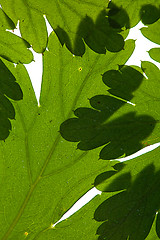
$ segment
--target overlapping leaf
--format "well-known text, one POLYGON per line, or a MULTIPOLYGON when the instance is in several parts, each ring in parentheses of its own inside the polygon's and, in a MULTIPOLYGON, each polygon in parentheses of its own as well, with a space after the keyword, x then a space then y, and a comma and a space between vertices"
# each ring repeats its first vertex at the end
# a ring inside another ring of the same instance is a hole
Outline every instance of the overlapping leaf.
POLYGON ((106 171, 101 174, 96 178, 95 183, 96 187, 104 192, 89 203, 71 217, 58 224, 52 229, 41 234, 38 239, 44 239, 45 237, 49 239, 72 239, 73 237, 78 240, 79 238, 104 240, 117 239, 136 239, 159 240, 159 213, 158 216, 160 198, 159 191, 159 184, 160 178, 159 174, 160 166, 158 159, 159 159, 159 148, 135 159, 130 160, 123 163, 118 163, 107 168, 106 171))
POLYGON ((73 56, 66 48, 61 46, 55 34, 50 35, 48 50, 44 54, 44 70, 42 88, 39 108, 31 85, 30 80, 23 66, 19 64, 15 68, 10 64, 7 65, 22 87, 24 98, 22 102, 13 102, 16 109, 16 120, 13 124, 13 130, 5 143, 1 143, 1 168, 3 169, 0 180, 1 184, 0 209, 0 235, 2 239, 23 239, 27 236, 28 239, 34 239, 39 238, 44 229, 47 234, 47 229, 51 229, 51 224, 56 222, 76 200, 84 194, 87 190, 91 188, 95 177, 106 166, 106 162, 99 163, 97 150, 84 153, 76 149, 76 144, 65 141, 60 135, 59 128, 61 123, 73 114, 74 109, 83 105, 89 104, 88 98, 94 96, 98 90, 104 95, 106 89, 101 80, 101 74, 110 68, 117 69, 117 64, 124 64, 132 53, 134 48, 134 41, 130 40, 126 42, 124 49, 118 53, 109 53, 102 55, 97 54, 87 48, 85 54, 82 58, 73 56))
POLYGON ((158 20, 160 16, 159 7, 160 1, 158 0, 137 0, 133 1, 131 0, 127 1, 123 0, 112 0, 109 5, 113 14, 110 18, 111 18, 112 26, 113 26, 116 24, 114 23, 122 25, 121 24, 121 23, 125 24, 126 27, 130 27, 130 28, 136 25, 141 19, 144 24, 151 24, 158 20), (125 16, 124 14, 125 11, 125 16))
POLYGON ((98 222, 102 222, 101 226, 97 229, 97 234, 101 236, 97 239, 127 239, 128 237, 131 239, 152 239, 153 235, 155 238, 153 239, 158 239, 159 233, 159 214, 157 215, 159 211, 160 207, 159 203, 160 201, 159 189, 160 175, 160 167, 158 159, 159 157, 159 147, 153 151, 143 155, 135 159, 122 163, 116 164, 113 168, 114 175, 109 173, 112 171, 107 171, 99 175, 95 181, 98 188, 105 192, 116 191, 121 190, 121 192, 109 198, 108 197, 106 192, 106 200, 97 208, 95 212, 94 217, 98 222), (155 230, 150 232, 154 220, 156 216, 156 236, 155 234, 155 230))
POLYGON ((40 12, 34 9, 29 7, 27 1, 19 0, 13 0, 15 1, 10 0, 4 1, 6 0, 2 0, 1 3, 3 9, 10 17, 15 24, 16 26, 18 19, 19 21, 19 25, 21 34, 24 39, 32 45, 32 47, 36 52, 41 53, 45 51, 47 43, 47 30, 44 17, 43 16, 40 12))
POLYGON ((147 27, 143 27, 141 30, 142 34, 147 38, 153 42, 158 43, 156 44, 160 44, 160 36, 159 32, 160 26, 160 20, 157 21, 149 26, 147 27))
POLYGON ((10 32, 6 31, 0 30, 0 56, 12 62, 17 63, 23 63, 27 64, 31 62, 33 60, 33 56, 31 51, 28 49, 30 46, 25 40, 17 36, 10 32))
MULTIPOLYGON (((45 0, 37 1, 27 0, 26 3, 27 7, 36 11, 39 11, 41 15, 45 14, 49 22, 56 33, 62 45, 65 44, 70 51, 76 55, 81 56, 85 53, 85 46, 84 41, 96 52, 101 53, 105 53, 106 49, 110 51, 115 52, 119 51, 123 49, 124 43, 123 35, 125 38, 128 32, 121 29, 121 27, 117 29, 113 29, 110 25, 108 19, 108 11, 107 7, 109 2, 108 0, 98 1, 99 0, 79 1, 71 0, 63 1, 45 0)), ((7 2, 2 6, 6 7, 7 12, 7 2)))
POLYGON ((15 25, 11 19, 6 15, 4 11, 0 8, 0 28, 4 30, 9 29, 14 29, 15 27, 15 25))
POLYGON ((71 118, 65 121, 61 126, 60 130, 61 134, 67 141, 78 142, 77 148, 85 151, 105 145, 101 150, 100 154, 100 158, 105 159, 113 159, 124 155, 129 155, 141 149, 149 137, 151 143, 157 142, 159 138, 159 115, 157 111, 159 104, 159 81, 160 71, 154 64, 147 62, 143 62, 142 67, 149 79, 145 78, 140 70, 133 67, 125 66, 117 70, 111 70, 104 73, 102 79, 109 89, 107 90, 112 95, 96 95, 90 99, 90 104, 92 108, 79 108, 74 111, 76 118, 71 118), (126 104, 126 101, 131 101, 135 104, 126 104))
POLYGON ((2 60, 0 60, 0 140, 5 140, 8 136, 11 129, 11 123, 9 119, 15 119, 15 110, 12 104, 8 98, 15 100, 21 100, 23 96, 22 90, 21 89, 12 73, 8 70, 7 66, 4 64, 2 60))

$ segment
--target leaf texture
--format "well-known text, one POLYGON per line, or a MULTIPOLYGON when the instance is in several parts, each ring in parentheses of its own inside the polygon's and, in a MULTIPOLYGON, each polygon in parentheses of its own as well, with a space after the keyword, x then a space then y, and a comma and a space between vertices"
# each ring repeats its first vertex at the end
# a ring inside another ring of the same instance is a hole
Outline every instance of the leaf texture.
POLYGON ((82 1, 77 0, 61 1, 55 1, 53 0, 49 1, 43 0, 39 1, 35 1, 27 0, 27 3, 30 8, 40 12, 41 14, 45 14, 47 18, 53 29, 57 35, 62 45, 65 44, 70 51, 75 55, 82 56, 85 52, 85 46, 84 42, 93 50, 98 53, 104 54, 107 50, 113 52, 117 52, 123 49, 124 45, 124 37, 129 33, 123 29, 113 29, 110 25, 108 21, 108 10, 107 8, 109 1, 104 0, 100 2, 101 1, 96 0, 82 1))
POLYGON ((112 26, 124 24, 127 28, 131 28, 135 26, 141 20, 145 25, 151 24, 155 22, 159 19, 160 16, 159 11, 159 5, 160 1, 152 0, 137 0, 133 1, 131 0, 127 1, 123 0, 112 0, 109 5, 109 7, 111 10, 111 15, 110 19, 112 24, 112 26))
POLYGON ((131 239, 154 239, 159 239, 159 202, 160 198, 158 188, 160 179, 159 172, 160 168, 159 163, 157 160, 159 156, 159 147, 157 149, 148 153, 131 160, 121 163, 116 164, 113 167, 114 174, 110 174, 111 171, 107 171, 99 175, 95 181, 95 184, 100 183, 96 186, 106 193, 106 200, 102 203, 99 206, 96 210, 94 216, 95 220, 102 223, 97 230, 97 234, 99 235, 99 239, 127 239, 128 237, 131 239), (112 191, 116 193, 115 195, 108 198, 107 193, 112 191))
POLYGON ((34 9, 29 7, 27 1, 19 0, 14 1, 10 0, 2 0, 1 3, 3 9, 11 18, 16 25, 18 20, 21 34, 24 39, 28 42, 29 42, 32 47, 37 53, 41 53, 45 51, 47 44, 48 37, 47 36, 47 30, 45 20, 42 14, 38 12, 38 11, 34 9))
MULTIPOLYGON (((23 98, 23 94, 21 89, 19 85, 16 81, 16 79, 12 73, 11 73, 7 67, 7 66, 0 58, 0 140, 5 140, 8 136, 10 132, 11 128, 12 130, 10 119, 15 119, 15 110, 13 105, 10 100, 11 99, 15 100, 20 100, 23 98)), ((12 66, 14 65, 12 64, 11 64, 12 66)))
POLYGON ((61 46, 55 34, 52 33, 49 39, 48 51, 44 52, 44 70, 42 87, 40 101, 40 106, 38 106, 30 80, 23 65, 19 64, 14 68, 8 65, 9 68, 16 77, 17 82, 21 85, 23 93, 23 102, 13 102, 16 112, 16 120, 13 124, 13 130, 5 143, 1 143, 2 174, 0 179, 2 187, 0 201, 1 205, 0 216, 1 230, 0 235, 2 239, 25 239, 28 232, 28 239, 35 239, 40 237, 43 232, 47 232, 51 228, 51 224, 55 223, 75 202, 79 198, 87 191, 92 188, 92 184, 96 175, 100 173, 102 169, 106 167, 106 162, 98 162, 98 150, 86 152, 82 152, 76 149, 76 144, 65 141, 60 135, 59 130, 60 124, 70 116, 72 116, 74 109, 88 103, 88 99, 96 93, 98 89, 104 94, 107 90, 103 86, 100 75, 108 69, 117 68, 117 64, 121 63, 124 64, 132 53, 134 48, 134 41, 130 40, 126 42, 125 49, 117 53, 111 53, 107 52, 106 55, 100 55, 91 51, 88 47, 85 54, 82 58, 73 56, 66 48, 61 46), (90 87, 90 91, 88 93, 88 87, 90 87))
POLYGON ((158 82, 160 71, 154 64, 147 62, 143 62, 142 65, 143 70, 148 77, 147 80, 143 75, 142 70, 137 68, 137 67, 123 66, 118 70, 110 70, 105 72, 102 77, 103 81, 108 87, 108 93, 113 95, 96 95, 90 99, 90 104, 92 108, 83 107, 76 109, 74 113, 77 118, 71 118, 62 123, 60 130, 61 134, 67 141, 78 142, 77 148, 86 151, 104 146, 101 150, 99 156, 102 159, 106 159, 108 160, 130 155, 144 147, 149 139, 150 144, 159 141, 159 115, 157 111, 159 104, 159 88, 157 88, 159 81, 158 82), (132 104, 128 104, 127 101, 132 101, 132 104))

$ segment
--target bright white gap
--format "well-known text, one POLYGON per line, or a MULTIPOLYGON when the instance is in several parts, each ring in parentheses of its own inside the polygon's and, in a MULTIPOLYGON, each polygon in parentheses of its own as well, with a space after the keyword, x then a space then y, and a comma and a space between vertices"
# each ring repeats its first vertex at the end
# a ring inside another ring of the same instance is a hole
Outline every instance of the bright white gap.
POLYGON ((160 68, 160 63, 159 63, 155 61, 149 56, 148 51, 152 48, 159 48, 159 45, 152 42, 143 36, 140 30, 143 27, 147 27, 141 22, 140 21, 137 25, 130 30, 129 34, 126 39, 132 39, 136 40, 136 47, 134 52, 130 58, 127 62, 126 65, 134 65, 141 66, 141 61, 148 61, 152 62, 160 68))
POLYGON ((160 146, 160 142, 158 143, 157 143, 147 146, 146 147, 131 155, 123 158, 117 158, 119 159, 110 160, 112 161, 119 160, 117 161, 123 162, 137 157, 144 154, 145 153, 149 152, 155 149, 160 146))
POLYGON ((100 191, 95 188, 93 188, 90 190, 75 203, 70 209, 70 210, 65 213, 59 221, 52 225, 52 228, 60 222, 68 218, 76 212, 86 204, 93 199, 96 195, 101 194, 101 191, 100 191))
MULTIPOLYGON (((136 47, 134 52, 130 59, 128 60, 126 64, 129 65, 136 65, 140 66, 141 64, 141 60, 144 61, 150 61, 157 65, 159 67, 160 67, 160 63, 155 62, 155 61, 150 58, 148 53, 146 52, 151 48, 160 46, 152 42, 143 37, 139 29, 143 27, 144 25, 140 22, 138 25, 131 29, 127 39, 136 39, 136 47)), ((33 62, 29 64, 25 64, 35 91, 35 92, 37 99, 39 99, 42 77, 43 66, 42 65, 42 54, 35 53, 31 48, 31 50, 33 53, 34 57, 34 61, 33 62)), ((98 194, 102 193, 95 188, 94 188, 89 191, 74 204, 70 210, 66 212, 60 220, 55 224, 51 227, 54 227, 56 224, 72 215, 98 194)), ((160 146, 160 143, 156 143, 147 147, 128 157, 117 159, 121 162, 129 160, 152 150, 159 146, 160 146)), ((46 21, 48 32, 48 36, 52 31, 52 29, 45 16, 44 17, 46 21)), ((21 37, 18 24, 15 30, 14 29, 14 34, 15 34, 21 37)))

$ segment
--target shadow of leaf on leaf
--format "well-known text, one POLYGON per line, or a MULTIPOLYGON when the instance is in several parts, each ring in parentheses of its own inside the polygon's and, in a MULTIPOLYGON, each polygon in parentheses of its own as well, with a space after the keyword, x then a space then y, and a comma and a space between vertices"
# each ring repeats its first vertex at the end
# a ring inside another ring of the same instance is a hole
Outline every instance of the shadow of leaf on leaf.
POLYGON ((151 134, 157 121, 152 117, 146 114, 138 115, 134 111, 130 111, 130 107, 128 112, 119 111, 118 114, 116 113, 124 104, 128 104, 127 102, 133 98, 133 93, 141 84, 144 78, 143 74, 136 70, 135 68, 127 66, 120 66, 120 70, 110 70, 103 74, 102 79, 105 84, 109 87, 108 92, 116 96, 100 95, 94 96, 89 100, 92 108, 79 108, 74 111, 76 118, 71 118, 62 123, 60 127, 60 132, 63 138, 69 141, 75 142, 79 142, 77 146, 78 149, 86 151, 105 145, 101 150, 99 158, 108 160, 117 158, 125 154, 127 156, 139 150, 143 147, 142 141, 151 134))
MULTIPOLYGON (((155 168, 153 164, 150 164, 137 174, 135 179, 128 184, 128 186, 124 185, 123 191, 122 189, 122 185, 115 190, 122 190, 121 192, 109 198, 102 203, 95 211, 94 218, 96 221, 103 222, 98 228, 97 233, 99 236, 99 240, 105 239, 106 240, 120 240, 125 239, 138 240, 144 240, 149 233, 153 223, 156 214, 160 207, 160 192, 158 191, 160 183, 160 171, 155 171, 155 168)), ((127 182, 130 173, 122 173, 121 179, 126 178, 127 182)), ((120 177, 118 177, 115 181, 114 187, 117 181, 118 186, 120 177)), ((158 223, 158 229, 159 227, 159 221, 158 223)))
POLYGON ((59 26, 58 26, 54 30, 58 37, 62 45, 66 44, 67 48, 74 54, 78 56, 82 56, 85 52, 85 46, 84 42, 94 51, 100 54, 105 54, 107 50, 111 52, 116 52, 121 51, 124 47, 124 39, 122 35, 120 33, 124 31, 120 28, 124 26, 118 26, 118 28, 113 28, 109 21, 108 11, 102 10, 97 17, 96 21, 94 22, 92 18, 87 15, 82 19, 78 26, 76 33, 70 33, 70 36, 74 35, 73 36, 74 40, 73 44, 67 32, 59 26))
POLYGON ((23 98, 23 94, 21 89, 18 83, 16 83, 16 80, 14 76, 6 66, 3 62, 4 61, 0 60, 0 140, 5 140, 8 136, 11 129, 11 123, 9 119, 15 119, 15 110, 10 100, 10 99, 15 100, 20 100, 23 98))
POLYGON ((160 9, 155 6, 151 4, 145 4, 147 5, 143 5, 141 8, 140 13, 141 22, 142 20, 143 24, 147 25, 152 24, 157 21, 160 17, 160 9))

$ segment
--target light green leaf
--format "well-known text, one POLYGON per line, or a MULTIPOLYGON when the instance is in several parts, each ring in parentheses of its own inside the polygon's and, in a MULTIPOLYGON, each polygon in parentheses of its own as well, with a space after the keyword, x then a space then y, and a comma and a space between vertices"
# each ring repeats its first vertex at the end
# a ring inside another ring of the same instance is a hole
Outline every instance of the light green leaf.
POLYGON ((27 1, 19 0, 14 1, 10 0, 4 1, 6 0, 2 0, 1 3, 2 6, 4 11, 8 14, 15 23, 15 25, 19 19, 19 21, 20 31, 22 36, 25 40, 29 42, 32 47, 36 52, 41 53, 45 51, 47 43, 48 38, 47 35, 47 30, 44 17, 41 13, 34 9, 29 7, 27 3, 27 1))
POLYGON ((30 46, 26 41, 19 37, 15 35, 10 32, 1 30, 0 33, 0 56, 12 62, 17 63, 29 63, 33 60, 33 56, 31 51, 28 49, 30 46))
POLYGON ((61 240, 65 239, 68 240, 72 239, 77 240, 81 239, 90 240, 97 240, 96 230, 100 224, 93 219, 95 210, 98 206, 104 200, 106 196, 105 195, 99 196, 98 194, 91 202, 87 203, 87 205, 82 208, 71 217, 70 218, 63 221, 58 224, 52 229, 46 232, 42 232, 38 237, 37 239, 41 240, 46 239, 50 240, 50 239, 54 240, 56 239, 61 240))
POLYGON ((153 48, 149 50, 149 54, 151 58, 158 62, 160 62, 160 48, 153 48))
POLYGON ((132 1, 132 0, 127 1, 123 0, 112 0, 109 5, 109 9, 110 7, 113 12, 113 14, 111 17, 111 21, 113 21, 113 23, 121 24, 121 22, 125 23, 125 26, 129 28, 130 28, 136 25, 141 19, 144 24, 150 24, 158 20, 160 15, 159 14, 159 7, 160 1, 158 0, 136 0, 132 1))
POLYGON ((44 71, 40 102, 40 106, 38 106, 30 80, 24 67, 19 63, 15 69, 8 65, 9 68, 15 76, 23 91, 24 97, 23 102, 13 102, 16 112, 16 120, 13 124, 13 130, 5 143, 1 143, 1 157, 3 172, 1 179, 0 214, 0 233, 1 239, 24 239, 27 232, 28 234, 28 239, 35 239, 44 229, 49 230, 52 224, 56 222, 85 192, 92 188, 95 176, 101 172, 103 168, 106 168, 106 162, 98 162, 98 150, 86 152, 82 152, 76 149, 76 144, 65 141, 60 135, 59 130, 61 123, 73 114, 74 109, 88 103, 88 97, 95 95, 97 91, 106 92, 106 88, 101 80, 101 74, 107 70, 113 68, 117 69, 117 65, 121 63, 124 64, 132 53, 134 48, 134 41, 130 40, 126 42, 125 49, 117 53, 113 53, 107 52, 105 56, 97 54, 87 48, 85 55, 82 58, 73 56, 66 48, 61 46, 55 34, 51 34, 49 41, 48 51, 44 52, 44 71))
POLYGON ((160 44, 160 36, 159 32, 160 26, 160 20, 156 21, 156 22, 152 24, 147 27, 143 27, 141 30, 142 33, 146 38, 155 43, 160 44))
MULTIPOLYGON (((9 119, 15 119, 15 110, 12 104, 8 98, 15 100, 20 100, 23 98, 23 94, 22 91, 16 80, 14 76, 8 69, 4 62, 0 59, 0 140, 5 140, 8 136, 11 129, 11 123, 9 119)), ((11 64, 12 66, 13 68, 13 64, 11 64)))
POLYGON ((10 18, 6 15, 2 9, 0 9, 0 28, 4 30, 7 29, 14 29, 15 27, 15 25, 10 18))
POLYGON ((99 175, 95 182, 96 184, 99 180, 99 185, 97 187, 105 192, 121 191, 112 196, 108 198, 108 193, 106 193, 106 200, 102 203, 99 206, 96 210, 94 216, 95 220, 102 223, 97 230, 97 234, 99 235, 99 239, 113 240, 126 239, 129 237, 129 239, 135 239, 139 240, 146 239, 150 240, 153 239, 158 240, 159 230, 159 214, 157 215, 156 222, 156 233, 155 230, 155 223, 153 227, 152 226, 155 218, 160 209, 160 195, 159 191, 160 177, 160 165, 158 160, 160 152, 158 147, 157 149, 153 151, 138 157, 138 158, 127 161, 123 163, 119 163, 112 167, 114 168, 111 170, 117 173, 110 175, 111 171, 107 171, 99 175))
POLYGON ((74 113, 76 117, 69 119, 62 123, 60 130, 62 136, 67 140, 73 142, 78 142, 77 148, 81 150, 86 151, 97 148, 102 146, 99 156, 102 159, 106 159, 108 160, 117 158, 125 155, 127 156, 143 148, 149 140, 149 144, 159 141, 160 136, 159 133, 160 129, 159 122, 159 115, 156 110, 159 106, 159 83, 160 71, 154 64, 147 62, 143 62, 142 66, 143 71, 140 68, 133 66, 120 66, 119 70, 114 70, 106 71, 101 78, 108 88, 108 95, 101 94, 94 96, 90 99, 90 104, 92 108, 89 108, 85 105, 75 110, 74 113), (143 76, 143 72, 148 76, 148 80, 143 76), (126 104, 127 101, 132 101, 132 104, 126 104))
POLYGON ((110 25, 108 21, 108 13, 107 6, 109 2, 108 0, 99 1, 99 0, 80 1, 70 0, 64 1, 44 0, 38 1, 26 0, 31 9, 35 9, 41 13, 41 14, 45 14, 49 22, 56 33, 62 45, 65 44, 70 51, 74 54, 80 56, 84 54, 85 50, 85 46, 84 41, 90 48, 96 52, 101 53, 105 53, 106 49, 112 52, 116 52, 122 50, 124 45, 124 40, 122 35, 126 36, 127 32, 120 29, 113 29, 110 25))

